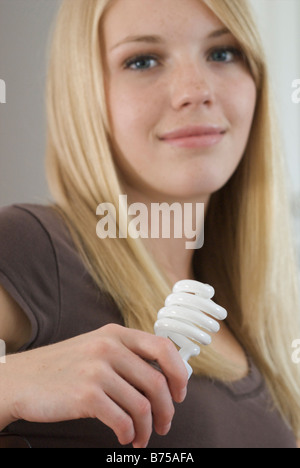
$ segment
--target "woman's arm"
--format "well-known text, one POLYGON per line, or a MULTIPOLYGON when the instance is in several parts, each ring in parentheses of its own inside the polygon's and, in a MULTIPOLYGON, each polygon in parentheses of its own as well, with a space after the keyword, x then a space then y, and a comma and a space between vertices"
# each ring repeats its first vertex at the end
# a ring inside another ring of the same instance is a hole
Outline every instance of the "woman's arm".
POLYGON ((23 346, 30 338, 31 327, 28 319, 20 307, 12 298, 0 284, 0 339, 4 340, 6 345, 6 350, 10 353, 15 352, 23 346))
MULTIPOLYGON (((18 305, 0 284, 0 339, 5 342, 5 349, 7 353, 15 352, 23 346, 29 340, 31 328, 29 321, 24 313, 18 305)), ((0 430, 13 421, 13 419, 9 412, 7 396, 8 392, 8 387, 6 386, 5 377, 6 364, 0 363, 0 430)))
MULTIPOLYGON (((35 422, 56 422, 84 418, 97 418, 112 429, 122 445, 132 443, 136 447, 146 447, 152 432, 152 420, 157 433, 163 435, 169 431, 174 412, 173 400, 181 403, 186 395, 187 374, 184 364, 175 346, 167 339, 139 331, 111 324, 100 329, 53 345, 17 354, 7 356, 6 363, 0 365, 0 428, 4 428, 7 424, 19 419, 35 422), (164 374, 151 367, 144 359, 157 360, 164 374)), ((5 335, 10 342, 16 342, 9 334, 7 326, 5 335)), ((4 308, 1 315, 3 323, 8 321, 3 319, 9 311, 4 308)))

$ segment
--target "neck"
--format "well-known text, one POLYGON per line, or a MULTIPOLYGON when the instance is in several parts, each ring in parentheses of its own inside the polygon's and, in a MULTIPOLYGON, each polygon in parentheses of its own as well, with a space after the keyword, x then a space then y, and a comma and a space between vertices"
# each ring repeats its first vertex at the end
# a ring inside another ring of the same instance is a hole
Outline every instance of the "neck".
POLYGON ((148 238, 143 240, 155 259, 172 283, 174 284, 178 281, 184 279, 194 279, 193 262, 193 258, 194 250, 187 250, 183 244, 182 239, 152 239, 148 238))
POLYGON ((202 242, 204 223, 204 218, 210 197, 200 197, 196 199, 180 200, 171 198, 162 200, 155 200, 151 196, 151 202, 145 194, 137 193, 133 193, 132 190, 128 196, 129 212, 132 218, 136 217, 136 209, 138 213, 138 222, 140 231, 143 231, 143 241, 155 259, 172 283, 176 282, 183 279, 194 279, 193 262, 194 251, 202 246, 202 242), (138 203, 138 205, 130 205, 133 203, 138 203))

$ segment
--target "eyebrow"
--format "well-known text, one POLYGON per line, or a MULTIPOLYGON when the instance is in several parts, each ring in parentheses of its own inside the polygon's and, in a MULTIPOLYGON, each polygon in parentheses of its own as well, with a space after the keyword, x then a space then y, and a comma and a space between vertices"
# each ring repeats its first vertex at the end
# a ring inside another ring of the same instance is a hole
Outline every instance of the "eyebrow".
MULTIPOLYGON (((113 46, 110 50, 113 50, 122 45, 125 44, 134 42, 141 43, 161 44, 165 43, 165 41, 161 36, 155 35, 145 35, 141 36, 138 35, 134 36, 128 36, 113 46)), ((223 29, 216 30, 209 34, 207 37, 209 39, 213 38, 217 38, 227 34, 231 34, 231 33, 228 28, 221 28, 223 29)))
POLYGON ((232 34, 228 28, 221 28, 223 29, 216 30, 209 34, 208 37, 209 38, 216 38, 224 35, 231 34, 232 34))
POLYGON ((118 47, 122 45, 127 43, 138 42, 143 42, 155 44, 160 44, 165 42, 161 36, 150 35, 147 35, 143 36, 129 36, 119 42, 110 49, 113 50, 118 47))

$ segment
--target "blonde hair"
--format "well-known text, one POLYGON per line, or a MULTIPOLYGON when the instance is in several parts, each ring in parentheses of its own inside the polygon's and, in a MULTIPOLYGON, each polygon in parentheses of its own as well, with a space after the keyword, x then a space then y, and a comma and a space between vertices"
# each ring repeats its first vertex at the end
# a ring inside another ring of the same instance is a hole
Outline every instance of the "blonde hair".
MULTIPOLYGON (((300 435, 300 381, 297 367, 291 362, 291 343, 298 332, 299 299, 297 293, 297 273, 289 220, 289 207, 284 180, 285 167, 282 158, 265 60, 258 35, 247 0, 202 0, 230 30, 243 47, 258 93, 256 112, 246 152, 240 165, 231 180, 218 192, 212 196, 205 223, 206 239, 203 249, 195 252, 194 263, 202 279, 216 288, 216 301, 229 310, 228 324, 242 344, 251 355, 263 374, 272 394, 274 403, 296 434, 300 435)), ((118 209, 122 186, 113 157, 108 116, 105 99, 101 44, 99 38, 101 20, 111 0, 64 0, 60 8, 54 32, 50 58, 47 92, 48 126, 47 153, 47 169, 49 184, 59 211, 67 223, 76 245, 98 287, 110 294, 121 311, 126 326, 152 332, 157 314, 172 286, 143 244, 142 239, 111 239, 99 240, 96 235, 96 207, 103 202, 111 202, 118 209)), ((229 381, 235 375, 232 367, 208 346, 192 363, 195 373, 229 381)), ((116 224, 126 214, 121 210, 117 214, 116 224)))

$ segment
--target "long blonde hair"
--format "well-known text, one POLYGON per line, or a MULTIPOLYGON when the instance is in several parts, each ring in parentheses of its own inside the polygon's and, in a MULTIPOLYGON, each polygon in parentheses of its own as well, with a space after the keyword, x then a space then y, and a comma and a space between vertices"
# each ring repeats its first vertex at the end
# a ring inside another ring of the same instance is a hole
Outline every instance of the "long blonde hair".
MULTIPOLYGON (((256 84, 258 97, 254 121, 244 157, 233 177, 221 190, 212 196, 205 223, 205 245, 194 256, 194 265, 202 280, 213 285, 216 290, 216 301, 229 310, 228 324, 242 344, 252 356, 265 378, 272 394, 275 405, 297 434, 300 434, 300 382, 298 368, 291 361, 291 344, 294 338, 299 336, 299 303, 296 265, 289 223, 289 204, 284 179, 285 170, 274 113, 273 103, 263 51, 247 0, 198 0, 204 2, 229 29, 241 44, 256 84)), ((47 173, 55 204, 67 223, 75 243, 89 271, 98 287, 110 294, 122 313, 126 326, 152 332, 157 314, 172 286, 140 239, 99 239, 96 235, 96 207, 103 202, 111 202, 118 209, 122 186, 113 157, 108 116, 105 99, 102 54, 99 33, 102 17, 111 0, 64 0, 59 10, 52 41, 47 89, 48 131, 47 146, 47 173)), ((233 368, 208 346, 193 362, 194 373, 224 380, 233 378, 233 368)), ((121 207, 116 220, 126 215, 121 207)))

